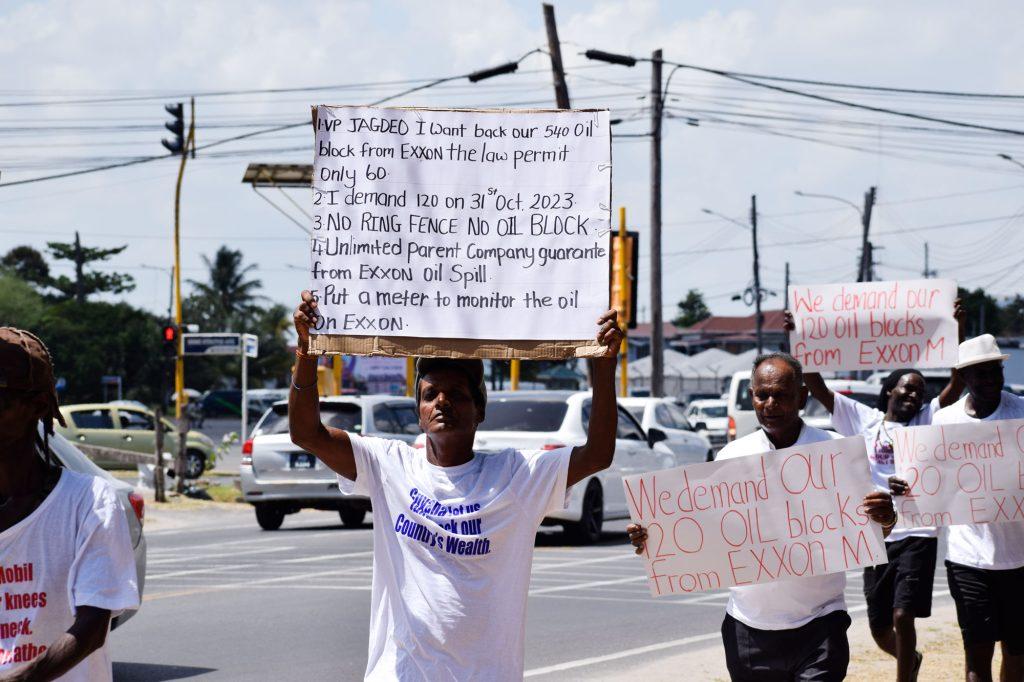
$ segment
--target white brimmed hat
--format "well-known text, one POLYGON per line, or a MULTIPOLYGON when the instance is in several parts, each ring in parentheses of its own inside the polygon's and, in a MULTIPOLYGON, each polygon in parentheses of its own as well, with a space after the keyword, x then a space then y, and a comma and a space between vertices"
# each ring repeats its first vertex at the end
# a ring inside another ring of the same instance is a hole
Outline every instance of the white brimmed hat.
POLYGON ((954 368, 959 369, 969 366, 992 361, 1004 361, 1010 357, 1001 352, 993 335, 989 334, 984 334, 963 342, 959 345, 958 356, 958 361, 954 368))

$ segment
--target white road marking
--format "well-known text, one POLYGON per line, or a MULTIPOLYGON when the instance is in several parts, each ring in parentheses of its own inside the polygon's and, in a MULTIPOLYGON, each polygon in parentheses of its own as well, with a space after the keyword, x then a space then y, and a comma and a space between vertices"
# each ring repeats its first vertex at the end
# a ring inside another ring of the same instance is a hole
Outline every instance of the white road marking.
POLYGON ((242 550, 222 553, 208 554, 181 555, 176 557, 160 558, 148 560, 147 565, 161 565, 165 564, 207 560, 216 558, 231 557, 243 555, 281 552, 295 549, 294 545, 293 546, 277 547, 242 550))
POLYGON ((525 671, 524 677, 534 677, 573 669, 646 654, 687 645, 721 638, 721 633, 713 632, 644 646, 595 657, 584 658, 525 671))

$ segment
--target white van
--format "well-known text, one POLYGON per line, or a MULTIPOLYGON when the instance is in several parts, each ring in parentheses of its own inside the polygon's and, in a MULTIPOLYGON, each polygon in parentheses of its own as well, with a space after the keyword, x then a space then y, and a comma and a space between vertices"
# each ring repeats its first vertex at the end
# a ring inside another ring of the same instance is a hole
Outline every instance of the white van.
MULTIPOLYGON (((727 438, 729 442, 742 437, 756 430, 759 426, 753 406, 750 386, 751 382, 751 371, 740 371, 732 375, 728 395, 728 415, 727 438)), ((831 379, 826 379, 826 384, 829 388, 870 406, 874 406, 877 393, 875 386, 867 382, 831 379)), ((831 416, 821 403, 809 396, 802 414, 806 423, 819 429, 832 430, 831 416)))

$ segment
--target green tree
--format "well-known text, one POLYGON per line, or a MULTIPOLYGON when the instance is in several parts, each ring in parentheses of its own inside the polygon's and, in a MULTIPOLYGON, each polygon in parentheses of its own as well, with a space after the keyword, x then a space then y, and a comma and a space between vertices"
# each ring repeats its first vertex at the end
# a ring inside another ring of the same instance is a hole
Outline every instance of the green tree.
POLYGON ((0 270, 0 326, 12 326, 32 331, 37 328, 39 321, 44 313, 45 302, 41 295, 27 282, 10 271, 0 270))
POLYGON ((50 271, 43 254, 31 246, 24 245, 12 248, 0 261, 0 267, 11 272, 25 282, 42 287, 50 285, 50 271))
POLYGON ((1024 334, 1024 296, 1017 294, 1001 308, 1001 317, 1003 332, 1007 334, 1019 336, 1024 334))
POLYGON ((685 298, 678 303, 678 314, 672 321, 675 326, 680 327, 688 327, 708 318, 712 315, 706 304, 702 293, 697 289, 690 289, 685 298))
POLYGON ((997 335, 1002 334, 1004 322, 1004 316, 996 299, 988 295, 983 289, 978 288, 971 292, 959 286, 957 293, 966 314, 968 338, 985 333, 997 335))
MULTIPOLYGON (((198 324, 202 331, 211 332, 227 331, 256 334, 259 341, 259 356, 248 363, 251 386, 256 387, 270 383, 278 384, 285 380, 294 359, 289 350, 289 331, 291 327, 291 309, 281 304, 266 305, 266 298, 260 294, 261 280, 249 278, 256 265, 244 265, 241 252, 222 245, 212 259, 203 256, 209 272, 206 282, 188 280, 194 289, 183 303, 183 317, 186 323, 198 324)), ((186 378, 189 386, 198 389, 237 385, 240 369, 240 362, 234 358, 188 358, 186 362, 186 378)))
POLYGON ((219 326, 229 325, 249 316, 255 311, 257 304, 266 298, 256 293, 263 287, 260 279, 247 279, 249 273, 257 267, 254 263, 243 267, 241 252, 221 245, 212 261, 205 254, 202 258, 208 269, 208 281, 203 282, 187 280, 194 289, 190 297, 190 307, 193 313, 208 320, 219 319, 219 326))
POLYGON ((105 261, 125 250, 127 245, 110 249, 104 249, 92 247, 83 247, 77 230, 74 242, 67 243, 57 242, 48 242, 48 247, 54 259, 71 261, 75 267, 74 280, 63 275, 50 280, 50 285, 59 292, 64 299, 73 299, 80 304, 85 302, 88 296, 95 293, 122 293, 134 289, 134 280, 130 275, 119 273, 87 272, 84 267, 91 263, 105 261))

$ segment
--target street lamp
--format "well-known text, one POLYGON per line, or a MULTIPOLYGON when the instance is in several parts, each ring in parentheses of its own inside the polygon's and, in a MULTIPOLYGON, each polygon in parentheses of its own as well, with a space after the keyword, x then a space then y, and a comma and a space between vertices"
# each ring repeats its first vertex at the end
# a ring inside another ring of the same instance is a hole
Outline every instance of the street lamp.
POLYGON ((753 305, 755 309, 755 317, 757 348, 759 354, 763 352, 763 321, 761 309, 761 302, 770 294, 774 293, 761 288, 757 231, 757 219, 756 196, 751 196, 751 223, 749 227, 744 223, 707 208, 701 209, 703 213, 710 215, 751 231, 752 239, 753 263, 753 281, 742 294, 735 295, 731 300, 743 300, 746 305, 753 305))
POLYGON ((872 186, 865 194, 864 208, 862 209, 852 202, 838 196, 805 192, 795 189, 794 194, 801 197, 827 199, 840 202, 854 208, 860 217, 862 226, 862 246, 858 270, 858 282, 872 281, 873 257, 873 245, 868 239, 873 208, 876 196, 876 187, 872 186))
POLYGON ((1024 169, 1024 163, 1017 160, 1010 155, 1005 153, 998 153, 997 156, 1014 164, 1024 169))

